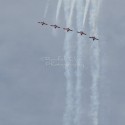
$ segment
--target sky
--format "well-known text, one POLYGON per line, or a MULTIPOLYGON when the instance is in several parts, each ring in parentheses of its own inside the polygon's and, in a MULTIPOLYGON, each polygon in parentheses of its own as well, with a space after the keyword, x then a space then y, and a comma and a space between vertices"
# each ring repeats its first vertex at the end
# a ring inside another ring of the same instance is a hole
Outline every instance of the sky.
MULTIPOLYGON (((0 9, 0 125, 62 125, 63 115, 65 106, 66 86, 66 80, 64 74, 64 66, 57 66, 53 65, 51 61, 60 57, 63 58, 64 52, 63 48, 65 33, 62 31, 57 32, 56 36, 52 32, 51 28, 47 27, 42 27, 36 22, 44 20, 51 24, 55 24, 55 16, 56 10, 57 0, 51 1, 48 12, 46 18, 44 18, 44 12, 47 1, 45 0, 36 0, 38 1, 30 0, 10 0, 1 0, 0 9)), ((124 85, 125 77, 125 66, 124 68, 125 60, 124 56, 125 50, 125 34, 125 19, 124 6, 125 2, 122 0, 103 0, 100 11, 99 18, 99 26, 101 57, 101 79, 102 87, 100 90, 100 99, 103 106, 101 110, 103 116, 100 116, 103 124, 105 123, 109 125, 125 125, 125 101, 124 97, 125 93, 125 83, 124 85)), ((61 10, 59 25, 63 26, 65 25, 64 21, 64 17, 63 10, 61 10)))

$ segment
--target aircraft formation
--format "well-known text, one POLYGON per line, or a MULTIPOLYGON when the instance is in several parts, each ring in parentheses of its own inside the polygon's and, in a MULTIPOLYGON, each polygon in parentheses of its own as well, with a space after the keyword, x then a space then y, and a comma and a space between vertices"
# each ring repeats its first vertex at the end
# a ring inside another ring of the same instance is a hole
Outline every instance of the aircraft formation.
MULTIPOLYGON (((69 28, 63 28, 63 30, 65 30, 67 32, 72 32, 73 30, 69 28)), ((88 37, 94 41, 95 40, 100 40, 94 36, 90 36, 92 37, 88 37)), ((52 27, 56 29, 61 28, 60 26, 59 28, 59 26, 55 24, 56 25, 50 25, 52 27)), ((79 33, 81 35, 88 35, 82 31, 77 31, 77 33, 79 33)), ((44 22, 37 22, 43 26, 44 25, 48 25, 50 24, 48 24, 43 21, 44 22)))

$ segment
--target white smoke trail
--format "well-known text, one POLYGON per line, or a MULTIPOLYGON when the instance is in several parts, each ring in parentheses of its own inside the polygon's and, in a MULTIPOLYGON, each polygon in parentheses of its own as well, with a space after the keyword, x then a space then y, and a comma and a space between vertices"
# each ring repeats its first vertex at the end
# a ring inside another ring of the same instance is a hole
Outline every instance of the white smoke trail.
MULTIPOLYGON (((64 125, 71 125, 72 123, 74 111, 73 110, 74 106, 73 89, 73 82, 72 78, 73 76, 72 72, 73 72, 71 64, 71 62, 69 62, 69 58, 71 58, 72 54, 71 55, 71 50, 72 50, 71 46, 72 40, 71 42, 72 34, 73 33, 66 33, 64 47, 65 55, 64 53, 65 61, 65 74, 67 81, 67 87, 66 85, 67 89, 66 87, 67 92, 66 97, 66 106, 64 116, 64 125)), ((64 12, 65 14, 66 26, 71 26, 72 22, 73 11, 74 7, 75 2, 73 2, 74 4, 71 5, 71 1, 73 0, 64 0, 64 12)))
POLYGON ((67 82, 66 85, 67 83, 66 88, 66 106, 64 116, 64 125, 70 125, 72 123, 73 113, 73 85, 72 76, 73 78, 72 74, 73 70, 72 72, 71 62, 70 64, 69 59, 71 56, 71 47, 70 43, 71 45, 70 41, 71 42, 70 40, 72 36, 70 35, 66 35, 65 40, 64 47, 65 53, 64 58, 65 56, 65 74, 67 82))
POLYGON ((70 26, 72 25, 72 19, 75 6, 76 0, 73 0, 71 4, 71 6, 69 18, 67 22, 68 22, 67 25, 70 26))
POLYGON ((83 30, 85 27, 85 23, 88 11, 90 3, 90 0, 86 0, 85 8, 84 12, 83 23, 83 30))
POLYGON ((65 19, 67 22, 70 12, 69 14, 70 10, 71 5, 70 7, 71 3, 72 0, 63 0, 64 6, 65 19))
POLYGON ((45 8, 44 15, 44 17, 45 19, 48 11, 50 0, 48 0, 45 8))
POLYGON ((56 22, 58 22, 58 18, 59 16, 62 3, 63 0, 58 0, 57 8, 56 15, 56 22))
POLYGON ((99 103, 99 99, 98 86, 99 72, 99 67, 100 69, 99 64, 99 47, 97 42, 95 45, 94 44, 92 48, 93 50, 92 64, 93 62, 92 67, 92 84, 91 89, 92 93, 91 98, 91 111, 92 121, 93 125, 98 125, 98 117, 99 103))
MULTIPOLYGON (((81 100, 82 92, 82 80, 83 76, 82 78, 83 67, 84 69, 83 64, 83 51, 84 41, 82 41, 82 38, 78 36, 77 37, 77 75, 76 73, 77 77, 77 81, 75 91, 76 102, 74 103, 76 103, 75 108, 76 112, 75 113, 75 117, 74 122, 76 125, 80 125, 81 120, 82 106, 81 107, 82 103, 81 105, 82 99, 81 100)), ((83 0, 77 0, 76 8, 77 10, 77 28, 78 30, 81 29, 82 25, 83 17, 84 13, 84 9, 83 0)))
MULTIPOLYGON (((91 57, 92 61, 91 59, 92 63, 92 84, 91 89, 92 93, 91 98, 91 113, 92 121, 93 125, 98 125, 99 119, 98 120, 99 110, 99 96, 98 87, 100 67, 99 56, 99 45, 98 41, 95 41, 92 45, 92 59, 91 57)), ((90 17, 89 21, 90 29, 91 30, 90 33, 92 35, 98 37, 97 21, 98 20, 99 8, 99 4, 100 6, 99 0, 91 0, 91 6, 90 17)))

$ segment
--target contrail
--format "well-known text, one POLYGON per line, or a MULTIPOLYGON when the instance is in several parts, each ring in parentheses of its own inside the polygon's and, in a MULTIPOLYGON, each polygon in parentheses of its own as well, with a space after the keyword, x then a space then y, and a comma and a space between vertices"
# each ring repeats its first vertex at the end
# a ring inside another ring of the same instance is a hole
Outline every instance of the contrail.
POLYGON ((85 23, 88 11, 90 3, 90 0, 86 0, 85 8, 84 12, 83 23, 83 30, 85 27, 85 23))
POLYGON ((73 71, 71 65, 70 61, 69 63, 69 59, 71 56, 71 47, 70 43, 71 45, 70 41, 71 42, 70 40, 72 36, 73 35, 67 35, 66 33, 64 46, 65 54, 64 56, 65 60, 65 74, 67 82, 66 85, 67 83, 66 88, 66 106, 64 116, 64 125, 70 125, 72 123, 73 113, 73 100, 74 102, 73 95, 73 83, 72 79, 73 79, 72 73, 73 71))
MULTIPOLYGON (((82 77, 83 79, 82 75, 84 67, 83 66, 83 50, 84 42, 86 41, 82 41, 82 38, 78 36, 77 37, 77 69, 76 73, 77 77, 77 81, 75 91, 76 102, 75 103, 75 117, 74 122, 76 125, 80 125, 81 118, 82 114, 81 116, 82 110, 82 105, 81 107, 82 103, 81 105, 82 101, 81 97, 82 95, 82 77)), ((77 28, 78 30, 81 29, 83 20, 84 11, 84 7, 83 0, 77 0, 76 8, 77 12, 77 28)))
POLYGON ((62 1, 64 0, 58 0, 57 8, 56 15, 56 22, 58 22, 58 18, 60 13, 61 5, 62 7, 62 1))
POLYGON ((71 5, 70 13, 68 21, 67 20, 68 24, 66 25, 71 26, 72 24, 72 20, 73 14, 75 7, 76 0, 72 0, 71 5))
POLYGON ((50 0, 48 0, 45 8, 44 15, 44 17, 45 19, 48 11, 50 0))
POLYGON ((70 4, 72 0, 63 0, 64 6, 64 8, 65 18, 67 22, 68 16, 69 18, 70 6, 71 8, 70 4))
MULTIPOLYGON (((72 47, 71 49, 71 43, 72 33, 66 33, 64 47, 65 55, 64 53, 65 61, 65 75, 67 80, 67 84, 66 88, 67 92, 66 97, 66 106, 64 116, 64 121, 63 121, 64 123, 62 124, 67 125, 71 125, 72 123, 74 111, 73 112, 74 105, 73 90, 73 79, 72 81, 73 77, 72 79, 73 75, 72 72, 73 72, 71 64, 71 62, 69 62, 69 58, 72 56, 71 51, 72 47)), ((72 22, 73 8, 74 5, 73 4, 71 8, 70 4, 71 6, 71 1, 73 0, 65 0, 63 1, 64 5, 64 9, 66 24, 66 26, 71 26, 72 22)))
MULTIPOLYGON (((86 40, 82 38, 83 37, 77 35, 77 63, 76 78, 77 76, 75 88, 74 87, 73 74, 73 70, 72 65, 70 59, 72 56, 72 43, 71 39, 73 35, 72 33, 66 33, 64 44, 64 49, 65 69, 65 74, 67 83, 66 88, 66 106, 64 114, 64 125, 72 125, 74 121, 74 125, 81 125, 82 113, 82 83, 84 67, 83 62, 84 62, 83 55, 83 48, 85 45, 86 40)), ((84 31, 86 20, 87 14, 89 9, 90 1, 91 3, 90 14, 89 23, 91 31, 90 32, 91 35, 98 37, 97 21, 99 12, 100 4, 100 0, 58 0, 56 14, 56 22, 58 22, 59 18, 60 10, 63 2, 64 6, 64 10, 66 25, 66 27, 71 27, 73 22, 72 20, 75 6, 76 6, 77 16, 77 30, 81 30, 80 29, 84 31)), ((99 58, 99 45, 98 41, 95 41, 92 45, 92 57, 91 55, 92 63, 91 70, 92 74, 91 99, 91 116, 93 125, 98 125, 99 100, 98 85, 99 73, 100 69, 99 58)), ((48 0, 45 10, 44 15, 44 19, 46 16, 48 11, 49 5, 50 0, 48 0)))
MULTIPOLYGON (((92 58, 91 56, 92 62, 92 80, 91 93, 92 91, 91 100, 91 113, 92 121, 93 125, 98 125, 99 119, 98 121, 99 109, 99 96, 98 87, 100 67, 99 54, 99 45, 98 41, 95 41, 92 46, 92 58)), ((98 37, 97 21, 98 20, 99 8, 100 3, 99 0, 91 0, 91 4, 90 17, 89 21, 90 29, 90 34, 94 36, 98 37)))
POLYGON ((92 50, 93 48, 92 63, 93 63, 92 66, 92 84, 91 89, 92 93, 91 98, 91 113, 93 125, 98 125, 98 117, 99 103, 99 99, 98 86, 99 72, 100 68, 99 63, 99 47, 97 42, 94 46, 93 44, 92 50))

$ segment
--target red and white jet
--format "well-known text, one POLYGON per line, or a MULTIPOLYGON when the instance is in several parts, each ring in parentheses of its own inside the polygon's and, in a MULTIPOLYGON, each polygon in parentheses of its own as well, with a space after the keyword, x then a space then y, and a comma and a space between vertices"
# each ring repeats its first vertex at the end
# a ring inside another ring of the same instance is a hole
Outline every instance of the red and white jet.
POLYGON ((54 29, 59 28, 61 28, 59 26, 55 25, 50 25, 50 26, 56 28, 54 29))
POLYGON ((88 35, 82 31, 76 33, 80 33, 82 35, 88 35))
POLYGON ((49 25, 43 21, 44 22, 37 22, 40 23, 42 25, 49 25))
POLYGON ((100 40, 98 39, 94 36, 92 37, 88 37, 91 38, 94 40, 92 41, 96 40, 100 40))
POLYGON ((68 28, 62 28, 68 32, 70 31, 74 31, 68 28))

